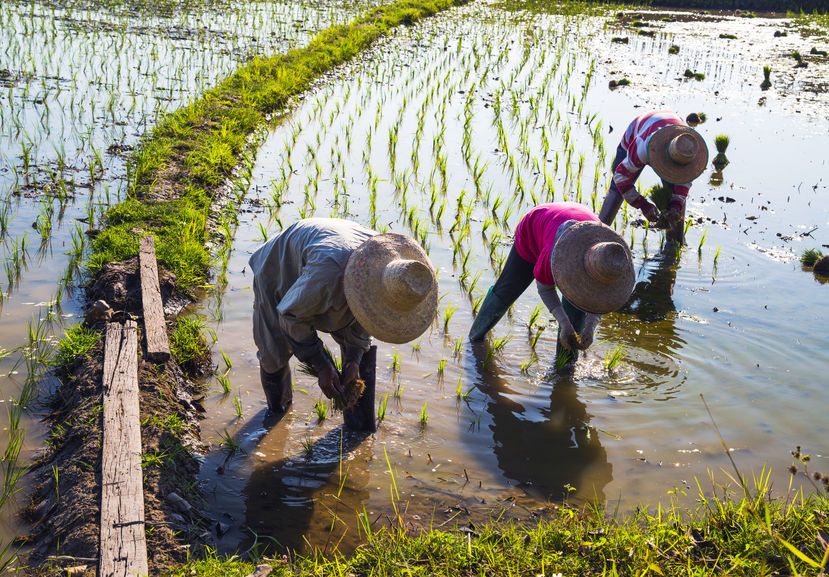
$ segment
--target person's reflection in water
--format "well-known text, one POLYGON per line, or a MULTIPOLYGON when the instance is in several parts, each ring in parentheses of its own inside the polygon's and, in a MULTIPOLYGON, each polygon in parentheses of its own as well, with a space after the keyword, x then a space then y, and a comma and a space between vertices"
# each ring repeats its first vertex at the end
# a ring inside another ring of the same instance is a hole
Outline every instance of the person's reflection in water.
POLYGON ((616 312, 623 314, 633 314, 642 322, 649 323, 669 319, 676 310, 673 298, 673 291, 676 280, 676 259, 674 245, 670 243, 653 257, 645 261, 644 266, 640 269, 636 283, 627 304, 616 312))
POLYGON ((596 429, 588 425, 590 417, 584 404, 578 398, 578 388, 572 374, 559 374, 552 365, 533 395, 523 395, 510 387, 510 381, 499 373, 496 360, 492 360, 484 367, 487 343, 472 343, 479 380, 477 387, 488 396, 486 410, 490 414, 495 453, 499 467, 506 477, 517 482, 526 493, 539 500, 559 502, 565 500, 604 502, 604 488, 612 479, 612 466, 608 461, 606 451, 601 445, 596 429))
MULTIPOLYGON (((369 433, 348 431, 339 426, 316 441, 306 455, 300 454, 257 466, 249 478, 245 491, 247 526, 258 536, 260 544, 269 546, 275 541, 280 552, 304 550, 309 546, 330 554, 335 549, 343 551, 357 544, 358 515, 369 497, 369 492, 365 489, 369 478, 368 463, 372 453, 372 443, 369 433)), ((253 538, 239 548, 251 547, 253 538)))

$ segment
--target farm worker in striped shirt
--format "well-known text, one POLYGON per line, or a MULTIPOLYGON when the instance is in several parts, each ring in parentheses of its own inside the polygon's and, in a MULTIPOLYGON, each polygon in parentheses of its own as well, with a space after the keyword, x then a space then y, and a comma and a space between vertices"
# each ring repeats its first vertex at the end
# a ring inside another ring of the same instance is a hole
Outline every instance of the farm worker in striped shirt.
POLYGON ((469 332, 470 341, 481 341, 534 279, 542 300, 558 322, 559 328, 557 354, 562 347, 568 350, 569 359, 575 360, 578 350, 585 350, 592 344, 593 333, 602 314, 613 311, 625 304, 633 288, 635 277, 631 254, 627 245, 617 233, 603 223, 586 207, 577 203, 559 202, 535 206, 524 215, 517 226, 512 247, 499 277, 486 296, 469 332), (560 300, 555 287, 560 290, 565 298, 560 300))
POLYGON ((359 377, 359 365, 372 337, 390 343, 406 343, 421 335, 433 321, 436 313, 438 287, 434 270, 424 250, 410 237, 395 233, 379 233, 351 221, 339 219, 311 218, 295 222, 263 245, 250 257, 249 264, 253 273, 253 337, 258 350, 261 381, 271 415, 278 416, 285 412, 292 400, 291 374, 288 362, 292 356, 311 365, 317 373, 319 387, 329 399, 343 394, 345 385, 359 377), (317 331, 328 332, 341 347, 343 371, 342 378, 328 357, 317 331))
POLYGON ((685 206, 691 182, 701 174, 707 164, 708 152, 704 139, 673 111, 654 111, 639 116, 632 121, 625 132, 612 165, 613 177, 599 214, 601 222, 611 225, 623 201, 640 210, 650 223, 658 223, 669 228, 668 239, 683 243, 685 206), (661 179, 664 186, 672 194, 666 205, 659 208, 638 193, 634 185, 645 165, 650 165, 661 179))

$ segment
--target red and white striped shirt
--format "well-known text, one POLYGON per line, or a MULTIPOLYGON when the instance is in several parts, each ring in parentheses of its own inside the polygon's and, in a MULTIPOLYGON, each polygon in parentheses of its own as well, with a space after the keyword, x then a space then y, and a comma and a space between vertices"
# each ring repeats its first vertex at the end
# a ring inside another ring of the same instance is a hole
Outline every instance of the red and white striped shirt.
MULTIPOLYGON (((613 176, 613 180, 617 188, 627 202, 636 208, 642 208, 647 201, 638 193, 634 185, 635 179, 647 164, 647 148, 650 137, 657 131, 664 126, 677 124, 686 125, 685 121, 673 112, 664 110, 650 112, 637 117, 630 124, 625 132, 620 145, 627 153, 626 157, 618 164, 613 176)), ((673 184, 673 194, 669 206, 683 212, 686 200, 690 187, 690 183, 673 184)))

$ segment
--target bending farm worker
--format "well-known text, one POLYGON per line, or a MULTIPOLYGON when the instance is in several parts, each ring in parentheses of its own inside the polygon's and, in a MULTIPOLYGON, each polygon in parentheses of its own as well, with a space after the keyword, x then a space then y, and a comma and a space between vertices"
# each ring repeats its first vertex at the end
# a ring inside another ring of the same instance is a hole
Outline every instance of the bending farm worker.
POLYGON ((258 350, 261 382, 270 412, 277 415, 284 413, 292 400, 291 374, 288 362, 292 355, 315 368, 320 389, 329 398, 342 395, 346 384, 359 378, 359 364, 373 337, 391 343, 405 343, 418 337, 429 327, 436 314, 438 289, 434 270, 424 250, 411 237, 394 233, 380 234, 351 221, 336 219, 313 218, 297 221, 259 248, 251 257, 249 263, 254 276, 253 336, 258 350), (343 372, 342 379, 326 353, 317 331, 328 332, 341 347, 343 372))
POLYGON ((639 116, 632 121, 625 132, 612 165, 613 177, 599 214, 601 222, 610 225, 615 218, 623 199, 635 208, 640 210, 648 221, 668 228, 667 239, 684 244, 684 232, 685 206, 691 183, 703 172, 708 160, 708 151, 703 138, 676 114, 670 111, 654 111, 639 116), (664 186, 670 194, 667 205, 659 208, 638 193, 634 185, 645 165, 650 165, 661 179, 664 186))
POLYGON ((469 333, 470 341, 480 341, 494 327, 507 310, 535 279, 542 300, 558 322, 559 328, 558 344, 571 352, 570 360, 575 360, 578 350, 585 350, 592 344, 594 331, 602 314, 613 311, 625 304, 634 286, 635 276, 630 250, 618 234, 600 221, 587 207, 577 203, 560 202, 539 205, 527 212, 517 225, 514 242, 501 273, 484 300, 469 333), (565 298, 560 301, 556 286, 565 298))

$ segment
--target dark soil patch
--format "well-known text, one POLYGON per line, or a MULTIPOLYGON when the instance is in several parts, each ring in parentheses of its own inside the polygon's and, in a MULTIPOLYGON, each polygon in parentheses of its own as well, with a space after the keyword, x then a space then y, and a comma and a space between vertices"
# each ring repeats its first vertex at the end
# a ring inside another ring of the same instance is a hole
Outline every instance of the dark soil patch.
MULTIPOLYGON (((143 310, 140 279, 138 271, 138 258, 134 257, 125 261, 104 264, 95 280, 87 289, 87 298, 90 303, 100 300, 105 301, 114 311, 134 315, 141 315, 143 310)), ((179 314, 186 306, 195 300, 184 294, 178 289, 176 276, 172 272, 159 268, 159 281, 165 316, 179 314)))

